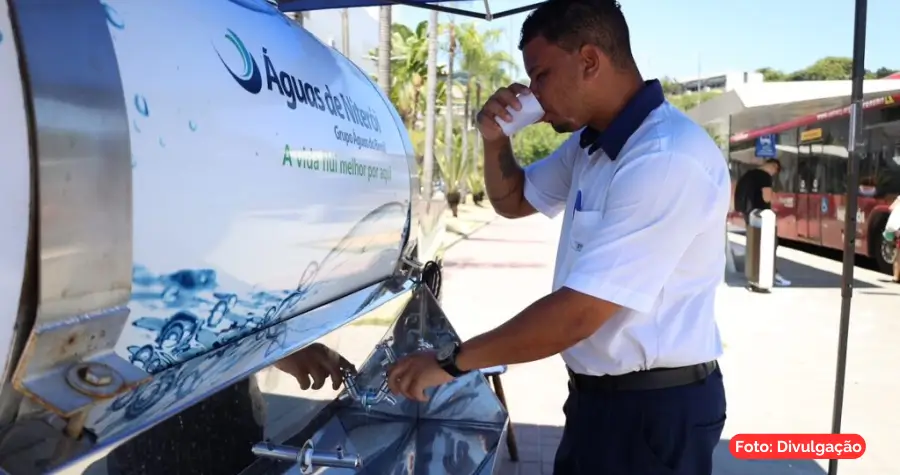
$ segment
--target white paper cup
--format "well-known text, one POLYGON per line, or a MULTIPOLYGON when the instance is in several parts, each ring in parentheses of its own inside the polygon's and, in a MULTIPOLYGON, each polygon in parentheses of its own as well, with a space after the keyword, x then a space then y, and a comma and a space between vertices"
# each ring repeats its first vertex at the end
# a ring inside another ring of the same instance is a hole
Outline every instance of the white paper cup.
POLYGON ((496 116, 496 121, 506 136, 511 136, 522 129, 538 121, 544 116, 545 112, 536 98, 533 93, 519 94, 517 97, 521 104, 521 109, 517 111, 511 107, 506 107, 512 117, 512 121, 508 122, 496 116))

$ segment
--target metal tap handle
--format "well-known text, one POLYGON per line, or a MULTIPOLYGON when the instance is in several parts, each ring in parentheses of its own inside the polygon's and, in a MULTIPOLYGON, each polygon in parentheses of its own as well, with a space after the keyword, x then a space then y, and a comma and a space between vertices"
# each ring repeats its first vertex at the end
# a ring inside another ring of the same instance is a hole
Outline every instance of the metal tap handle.
POLYGON ((391 346, 393 342, 393 338, 391 337, 382 342, 377 344, 376 349, 382 350, 385 354, 385 356, 381 363, 382 366, 386 366, 397 362, 397 358, 391 346))
POLYGON ((316 451, 312 440, 308 440, 300 449, 289 446, 273 444, 267 441, 258 443, 252 447, 252 451, 255 455, 298 464, 302 475, 310 475, 316 467, 342 468, 359 469, 362 465, 360 457, 354 454, 345 454, 342 447, 338 446, 334 452, 316 451))
MULTIPOLYGON (((365 410, 369 410, 373 406, 385 401, 391 405, 396 405, 396 399, 391 395, 386 375, 386 370, 382 370, 383 381, 377 389, 373 388, 361 390, 356 382, 356 378, 350 371, 345 369, 342 373, 344 384, 348 394, 351 398, 359 402, 365 410)), ((385 354, 384 358, 380 363, 383 368, 397 361, 396 355, 391 347, 392 338, 389 338, 382 342, 376 345, 376 350, 382 350, 385 354)))

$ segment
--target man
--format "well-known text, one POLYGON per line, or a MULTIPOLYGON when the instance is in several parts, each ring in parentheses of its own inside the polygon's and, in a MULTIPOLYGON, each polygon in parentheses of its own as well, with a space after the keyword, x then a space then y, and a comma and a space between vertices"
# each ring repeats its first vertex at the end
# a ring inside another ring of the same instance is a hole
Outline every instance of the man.
MULTIPOLYGON (((783 165, 776 159, 768 159, 759 167, 746 172, 737 182, 734 193, 734 208, 741 212, 745 221, 745 225, 749 227, 750 213, 756 209, 770 209, 773 196, 773 178, 781 172, 783 165)), ((776 271, 774 277, 775 286, 788 286, 792 283, 776 271)), ((776 244, 777 249, 777 237, 776 244)))
POLYGON ((714 315, 715 293, 725 267, 725 224, 730 201, 730 178, 720 150, 706 132, 665 100, 659 81, 643 81, 631 52, 628 27, 617 2, 610 0, 550 0, 537 8, 523 23, 520 45, 531 88, 515 84, 497 91, 478 114, 478 122, 484 143, 484 168, 487 193, 496 212, 509 219, 540 213, 550 216, 564 215, 552 292, 499 327, 452 348, 406 356, 388 370, 389 385, 396 394, 425 401, 424 390, 477 368, 529 362, 561 353, 570 375, 569 396, 565 405, 566 424, 554 465, 555 475, 704 475, 712 472, 712 453, 723 431, 726 404, 722 376, 715 361, 723 352, 714 315), (523 170, 516 163, 510 143, 494 120, 507 115, 506 106, 520 107, 515 94, 535 94, 546 111, 545 119, 559 132, 575 132, 555 153, 523 170))

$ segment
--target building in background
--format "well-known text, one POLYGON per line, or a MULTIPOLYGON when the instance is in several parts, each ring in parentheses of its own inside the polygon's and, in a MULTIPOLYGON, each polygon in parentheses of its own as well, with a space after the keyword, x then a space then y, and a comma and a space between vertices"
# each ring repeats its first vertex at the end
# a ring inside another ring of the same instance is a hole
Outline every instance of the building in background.
POLYGON ((682 86, 684 92, 697 92, 715 90, 730 91, 740 84, 754 84, 764 82, 764 77, 761 72, 732 72, 707 76, 699 78, 685 79, 678 79, 675 81, 682 86))

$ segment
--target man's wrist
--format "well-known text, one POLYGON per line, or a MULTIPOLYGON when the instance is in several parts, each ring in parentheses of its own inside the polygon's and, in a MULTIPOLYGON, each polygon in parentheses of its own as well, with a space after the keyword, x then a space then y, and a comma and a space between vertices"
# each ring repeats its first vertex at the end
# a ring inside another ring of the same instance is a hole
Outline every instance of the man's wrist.
POLYGON ((456 365, 459 370, 463 372, 467 372, 479 369, 475 363, 471 359, 472 354, 471 350, 466 349, 468 345, 462 344, 457 354, 456 359, 456 365))

